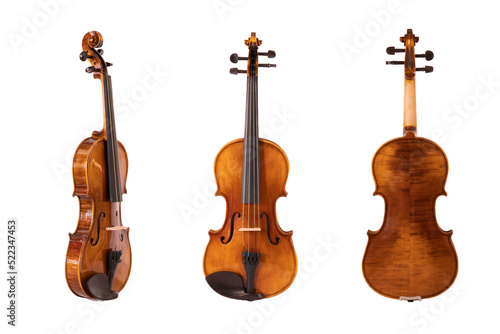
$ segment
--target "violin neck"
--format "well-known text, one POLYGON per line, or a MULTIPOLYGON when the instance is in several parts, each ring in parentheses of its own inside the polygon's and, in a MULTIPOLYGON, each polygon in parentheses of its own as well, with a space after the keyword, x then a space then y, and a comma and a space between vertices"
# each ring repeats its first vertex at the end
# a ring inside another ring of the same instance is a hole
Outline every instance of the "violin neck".
POLYGON ((416 95, 415 80, 415 76, 411 79, 405 78, 404 91, 404 135, 409 131, 413 131, 416 135, 417 128, 416 109, 416 95))
POLYGON ((106 155, 108 179, 110 202, 122 202, 122 195, 120 179, 120 172, 118 156, 118 148, 115 124, 113 100, 111 78, 108 74, 102 76, 104 102, 104 130, 106 145, 106 155))
POLYGON ((247 78, 246 114, 245 123, 244 146, 243 159, 242 186, 241 203, 256 204, 260 202, 259 146, 258 115, 258 79, 257 75, 249 75, 247 78))

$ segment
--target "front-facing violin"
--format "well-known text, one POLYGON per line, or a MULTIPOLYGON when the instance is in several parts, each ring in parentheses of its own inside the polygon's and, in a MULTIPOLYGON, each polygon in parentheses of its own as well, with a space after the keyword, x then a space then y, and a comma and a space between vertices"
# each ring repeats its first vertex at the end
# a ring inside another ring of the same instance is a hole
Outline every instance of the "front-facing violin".
POLYGON ((216 156, 214 167, 215 175, 218 188, 216 194, 225 197, 227 207, 225 220, 221 229, 209 232, 210 239, 204 255, 203 267, 207 282, 216 292, 226 297, 250 301, 274 296, 284 291, 293 283, 297 270, 297 260, 291 237, 293 232, 284 232, 279 226, 276 215, 276 202, 279 197, 286 196, 285 186, 289 169, 288 157, 276 143, 258 137, 258 67, 276 67, 272 64, 258 64, 258 56, 274 57, 276 52, 270 51, 263 53, 257 51, 262 42, 252 33, 250 38, 244 42, 249 48, 249 57, 240 57, 236 54, 231 55, 230 59, 234 64, 240 60, 247 60, 247 70, 230 69, 231 74, 247 73, 247 83, 245 130, 244 138, 232 141, 225 145, 216 156))

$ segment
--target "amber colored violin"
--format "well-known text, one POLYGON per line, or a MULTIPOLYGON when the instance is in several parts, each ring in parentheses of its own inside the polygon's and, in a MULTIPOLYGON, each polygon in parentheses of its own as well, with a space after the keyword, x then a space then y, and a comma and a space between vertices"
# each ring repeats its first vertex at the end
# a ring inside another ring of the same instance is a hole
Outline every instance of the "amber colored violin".
POLYGON ((124 147, 116 138, 111 80, 107 70, 112 64, 105 62, 102 57, 103 50, 99 49, 104 42, 100 32, 92 31, 84 36, 82 43, 83 50, 79 56, 82 61, 88 60, 92 65, 86 69, 86 73, 93 73, 94 78, 101 80, 104 106, 104 123, 102 131, 94 131, 91 137, 82 141, 76 150, 73 161, 74 196, 78 196, 80 209, 78 224, 75 233, 71 234, 66 257, 66 280, 72 292, 78 296, 96 300, 108 300, 116 298, 127 282, 131 268, 131 249, 128 236, 129 228, 122 226, 121 217, 122 194, 126 192, 126 179, 128 168, 128 158, 124 147))
POLYGON ((276 216, 276 202, 279 197, 286 196, 285 186, 289 169, 288 158, 282 149, 273 142, 258 137, 258 114, 257 83, 258 67, 275 67, 275 64, 258 64, 258 56, 275 57, 275 51, 258 52, 258 48, 262 43, 253 32, 250 38, 244 42, 249 48, 249 57, 240 57, 236 54, 231 55, 230 59, 234 64, 240 60, 247 60, 247 70, 230 69, 230 74, 247 73, 246 114, 244 139, 238 139, 230 142, 223 147, 216 156, 214 167, 217 189, 216 195, 225 197, 227 207, 225 221, 221 229, 209 231, 209 241, 204 256, 203 267, 207 282, 216 292, 226 297, 250 301, 273 296, 283 292, 293 283, 297 270, 297 260, 291 237, 293 232, 284 232, 279 226, 276 216))
POLYGON ((400 52, 405 52, 405 61, 389 61, 387 64, 404 65, 404 137, 391 140, 382 145, 374 155, 372 163, 372 172, 376 187, 374 194, 382 196, 385 202, 385 215, 382 227, 377 231, 368 231, 368 241, 362 264, 363 274, 370 287, 383 296, 403 300, 413 301, 436 296, 447 290, 454 283, 458 270, 458 258, 451 238, 452 231, 443 231, 438 225, 435 214, 435 202, 440 195, 446 195, 445 184, 448 172, 448 160, 442 149, 435 143, 427 139, 416 136, 416 110, 415 77, 416 71, 433 72, 431 65, 416 69, 415 58, 420 57, 430 61, 434 54, 429 50, 425 54, 415 55, 414 47, 419 39, 408 29, 407 34, 399 39, 405 45, 405 49, 387 48, 387 53, 391 55, 400 52))

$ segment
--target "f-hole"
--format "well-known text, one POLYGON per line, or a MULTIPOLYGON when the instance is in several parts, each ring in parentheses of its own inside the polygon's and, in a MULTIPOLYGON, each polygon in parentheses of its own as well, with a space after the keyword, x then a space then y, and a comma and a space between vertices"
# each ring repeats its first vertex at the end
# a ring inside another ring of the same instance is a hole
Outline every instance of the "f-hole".
POLYGON ((279 243, 280 239, 279 237, 276 237, 274 243, 271 239, 270 232, 270 226, 269 219, 268 215, 264 212, 263 211, 260 215, 261 220, 264 216, 266 217, 267 231, 267 236, 269 241, 272 245, 276 245, 279 243))
POLYGON ((234 231, 234 222, 235 216, 238 216, 239 219, 241 216, 241 214, 237 212, 235 212, 232 217, 231 220, 230 233, 229 238, 225 243, 225 237, 223 236, 222 235, 220 239, 223 244, 228 244, 232 239, 234 231))
POLYGON ((100 227, 101 215, 104 218, 106 218, 106 216, 104 212, 101 212, 99 215, 97 225, 97 238, 94 243, 94 238, 92 238, 91 237, 90 242, 92 246, 96 246, 99 241, 100 237, 100 227))

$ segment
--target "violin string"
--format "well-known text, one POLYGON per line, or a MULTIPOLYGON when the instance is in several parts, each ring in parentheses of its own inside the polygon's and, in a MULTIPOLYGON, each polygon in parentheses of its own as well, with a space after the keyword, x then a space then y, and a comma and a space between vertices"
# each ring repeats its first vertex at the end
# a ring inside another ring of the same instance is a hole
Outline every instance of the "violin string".
MULTIPOLYGON (((256 198, 256 170, 255 165, 256 161, 255 148, 256 150, 255 143, 255 130, 256 126, 255 121, 255 86, 256 78, 253 74, 252 79, 252 129, 252 152, 251 161, 253 166, 252 169, 252 179, 253 197, 252 201, 253 205, 253 212, 252 227, 255 228, 256 226, 255 222, 256 216, 255 218, 256 198)), ((255 232, 252 232, 252 251, 255 252, 255 232)))
MULTIPOLYGON (((248 193, 247 200, 250 201, 250 197, 252 185, 252 176, 251 171, 252 171, 250 163, 251 155, 251 146, 252 124, 252 116, 251 118, 252 110, 252 104, 253 96, 251 88, 252 86, 252 78, 251 73, 248 80, 249 84, 248 90, 249 94, 249 98, 248 121, 249 131, 247 141, 247 149, 246 156, 247 160, 246 162, 248 167, 247 172, 249 174, 247 179, 249 184, 248 185, 248 193)), ((247 228, 250 228, 250 209, 251 203, 247 203, 248 214, 247 215, 247 228)), ((251 234, 247 231, 246 235, 248 236, 248 252, 252 251, 251 250, 250 246, 251 240, 251 234)))
MULTIPOLYGON (((254 115, 253 119, 254 123, 254 150, 253 148, 254 156, 253 158, 254 162, 254 228, 257 227, 258 215, 258 203, 259 197, 257 193, 258 188, 258 174, 259 176, 258 169, 258 135, 257 111, 258 106, 257 101, 257 77, 255 74, 254 80, 254 84, 253 89, 254 93, 254 97, 253 101, 254 105, 253 110, 254 108, 254 115)), ((255 232, 253 233, 254 241, 253 239, 254 245, 254 252, 259 251, 255 247, 255 240, 258 234, 255 232)))
MULTIPOLYGON (((245 204, 247 201, 246 195, 247 189, 246 181, 247 179, 247 167, 245 163, 246 148, 247 144, 246 142, 248 137, 248 128, 247 124, 248 120, 248 113, 249 107, 248 109, 249 95, 249 80, 247 80, 247 84, 246 101, 247 102, 245 120, 244 138, 243 159, 243 180, 242 184, 243 188, 242 195, 243 196, 242 201, 242 215, 241 219, 242 224, 241 225, 243 229, 245 226, 245 204)), ((242 235, 243 251, 245 251, 245 234, 243 230, 242 235)))
MULTIPOLYGON (((254 78, 252 74, 252 69, 250 68, 250 83, 249 92, 250 90, 249 126, 250 135, 248 139, 248 148, 249 148, 247 157, 250 168, 249 189, 250 189, 249 194, 253 192, 253 168, 252 164, 253 154, 253 122, 253 86, 254 78)), ((248 226, 250 229, 250 221, 251 213, 251 208, 253 201, 253 193, 252 195, 251 201, 248 207, 248 226)), ((249 230, 248 235, 249 239, 249 252, 252 250, 250 245, 251 241, 252 241, 252 249, 253 247, 253 241, 254 240, 250 240, 252 236, 252 234, 249 230)))
MULTIPOLYGON (((259 126, 258 117, 258 75, 255 78, 255 104, 256 102, 255 111, 255 119, 256 125, 255 127, 256 137, 255 141, 256 145, 256 176, 257 174, 256 181, 256 188, 258 191, 256 195, 257 199, 257 211, 256 216, 258 228, 260 229, 260 170, 260 161, 259 138, 259 129, 258 124, 259 126)), ((260 242, 261 231, 254 233, 259 236, 257 238, 257 247, 256 251, 259 252, 260 250, 260 242)))
MULTIPOLYGON (((253 174, 251 162, 252 154, 251 140, 252 136, 252 109, 253 93, 251 88, 253 85, 253 78, 250 71, 249 80, 250 83, 249 88, 249 119, 248 117, 249 125, 249 133, 247 149, 248 149, 247 154, 247 162, 249 169, 248 171, 249 175, 248 183, 249 192, 248 197, 249 203, 247 204, 248 214, 248 227, 250 228, 251 217, 250 215, 251 211, 251 207, 252 195, 251 197, 252 189, 252 178, 253 174)), ((248 230, 247 234, 249 239, 248 250, 250 253, 251 247, 251 234, 248 230)))

